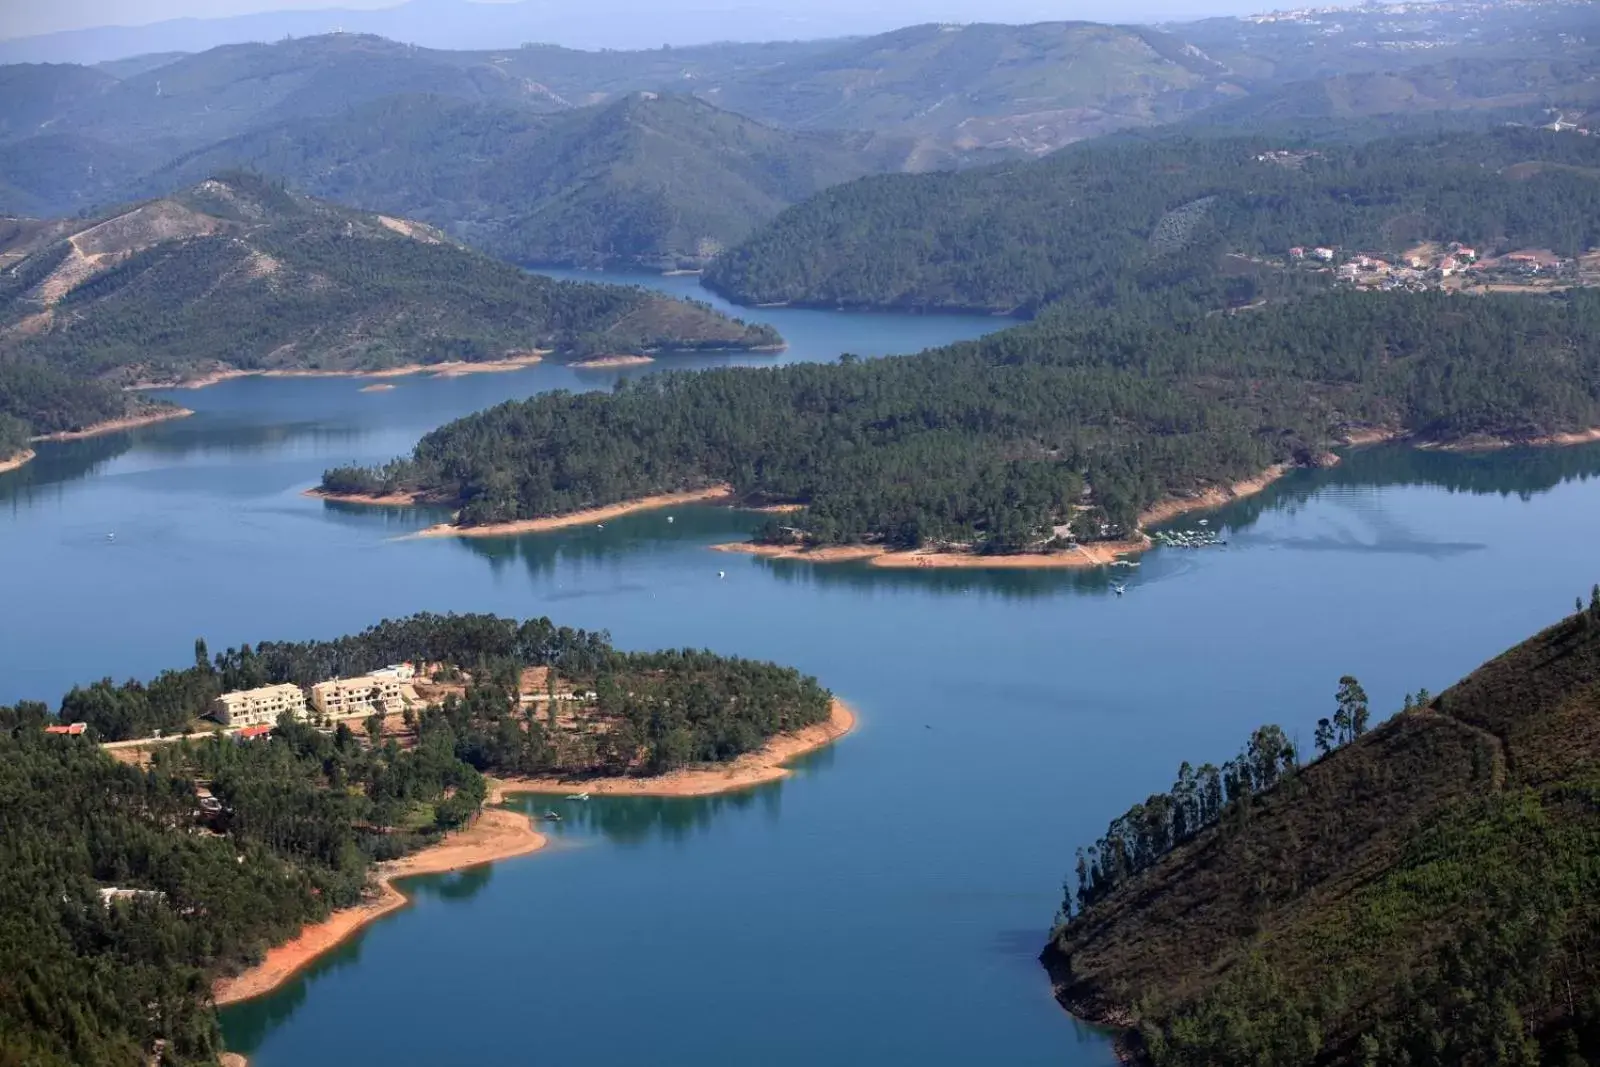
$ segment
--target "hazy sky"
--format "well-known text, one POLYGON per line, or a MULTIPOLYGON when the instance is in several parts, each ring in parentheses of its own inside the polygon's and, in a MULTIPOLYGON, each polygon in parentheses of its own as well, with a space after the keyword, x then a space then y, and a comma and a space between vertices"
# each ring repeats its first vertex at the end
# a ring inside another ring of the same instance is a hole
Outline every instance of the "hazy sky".
MULTIPOLYGON (((394 6, 396 0, 0 0, 0 39, 60 30, 103 25, 135 25, 182 17, 217 17, 273 10, 338 8, 378 8, 394 6)), ((867 0, 894 13, 896 22, 906 24, 952 17, 953 10, 966 20, 1020 21, 1081 18, 1110 21, 1139 18, 1236 14, 1294 6, 1297 0, 1139 0, 1005 0, 962 0, 954 5, 948 0, 867 0)), ((670 1, 664 6, 655 0, 639 0, 640 8, 658 16, 671 11, 670 1)))

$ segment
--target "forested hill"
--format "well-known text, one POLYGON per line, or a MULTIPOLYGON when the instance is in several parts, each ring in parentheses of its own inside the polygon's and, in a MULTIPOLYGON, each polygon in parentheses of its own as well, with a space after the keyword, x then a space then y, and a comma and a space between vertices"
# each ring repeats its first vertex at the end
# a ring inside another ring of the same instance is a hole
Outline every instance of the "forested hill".
POLYGON ((1285 281, 1268 268, 1245 270, 1223 253, 1284 256, 1291 246, 1326 246, 1393 255, 1422 240, 1462 241, 1485 252, 1543 246, 1569 255, 1600 245, 1600 144, 1597 139, 1530 129, 1383 139, 1357 146, 1323 145, 1286 155, 1268 155, 1294 146, 1263 138, 1116 138, 1069 147, 1044 160, 952 173, 880 176, 836 187, 784 213, 712 265, 705 284, 742 302, 1028 311, 1060 299, 1109 304, 1139 292, 1178 289, 1242 302, 1285 281), (1517 167, 1535 161, 1559 166, 1517 167))
POLYGON ((660 773, 688 763, 729 761, 773 736, 827 719, 832 695, 791 668, 692 651, 619 653, 603 633, 487 616, 420 615, 331 641, 272 642, 211 654, 200 641, 189 664, 144 683, 104 681, 73 689, 61 702, 59 719, 88 723, 87 736, 51 736, 42 729, 58 719, 39 702, 0 708, 0 990, 0 1063, 44 1067, 150 1064, 185 1067, 216 1063, 222 1044, 211 999, 211 980, 249 965, 309 923, 362 901, 373 865, 430 844, 476 815, 488 792, 483 773, 660 773), (270 737, 244 742, 202 733, 152 748, 147 769, 116 762, 95 743, 103 738, 185 731, 218 692, 283 681, 304 684, 401 660, 429 664, 427 706, 411 706, 397 722, 351 721, 328 731, 282 722, 270 737), (518 703, 532 679, 546 701, 561 695, 563 706, 518 703), (130 900, 101 901, 101 889, 138 891, 130 900), (208 814, 199 805, 202 784, 221 807, 208 814))
POLYGON ((1224 767, 1183 765, 1171 793, 1152 796, 1117 819, 1094 847, 1080 852, 1063 906, 1069 917, 1043 954, 1063 1005, 1088 1018, 1134 1028, 1129 1047, 1156 1067, 1409 1064, 1413 1067, 1576 1066, 1600 1062, 1600 591, 1581 597, 1577 613, 1492 661, 1437 697, 1421 694, 1393 719, 1368 732, 1368 700, 1355 678, 1342 679, 1332 715, 1317 726, 1317 749, 1331 752, 1307 766, 1279 728, 1265 727, 1224 767))
POLYGON ((1103 521, 1127 530, 1144 507, 1166 497, 1254 476, 1273 463, 1313 462, 1351 429, 1377 427, 1436 441, 1485 434, 1522 440, 1600 424, 1600 294, 1580 292, 1556 299, 1340 292, 1230 315, 1197 316, 1172 326, 1163 308, 1059 312, 987 338, 904 358, 650 376, 607 394, 552 394, 500 405, 425 435, 410 458, 376 470, 329 470, 322 483, 329 491, 367 493, 412 490, 455 501, 466 524, 542 516, 664 492, 728 482, 746 500, 798 502, 806 507, 764 530, 765 539, 965 545, 979 551, 1014 552, 1040 547, 1069 520, 1091 537, 1103 521))
POLYGON ((352 371, 448 361, 479 362, 552 349, 556 358, 665 349, 739 348, 779 343, 771 328, 747 326, 699 304, 674 300, 639 288, 555 282, 470 251, 424 225, 357 212, 295 194, 261 178, 235 173, 92 220, 27 229, 18 236, 0 282, 0 411, 24 418, 39 432, 73 428, 105 417, 106 385, 185 379, 219 369, 352 371))
POLYGON ((643 92, 610 102, 553 114, 510 105, 417 95, 391 96, 331 117, 294 121, 254 130, 184 156, 154 176, 164 187, 199 179, 221 168, 243 167, 284 178, 301 189, 345 203, 432 222, 497 257, 523 263, 697 267, 787 207, 834 184, 874 173, 933 168, 954 158, 910 137, 780 130, 714 107, 689 95, 643 92))

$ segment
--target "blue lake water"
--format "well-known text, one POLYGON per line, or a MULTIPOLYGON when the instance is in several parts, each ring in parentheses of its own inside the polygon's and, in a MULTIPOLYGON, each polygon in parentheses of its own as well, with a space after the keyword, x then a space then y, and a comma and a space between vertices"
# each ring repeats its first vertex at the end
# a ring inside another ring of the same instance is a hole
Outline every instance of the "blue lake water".
MULTIPOLYGON (((415 610, 491 611, 609 629, 623 647, 696 646, 795 663, 859 707, 862 727, 780 784, 729 797, 695 800, 598 799, 570 814, 547 851, 461 875, 417 880, 417 905, 386 918, 278 994, 224 1013, 227 1037, 259 1067, 385 1062, 391 1065, 539 1061, 571 1067, 652 1064, 1111 1064, 1107 1044, 1058 1010, 1036 961, 1074 846, 1097 837, 1110 817, 1169 782, 1180 760, 1224 760, 1257 724, 1276 720, 1307 741, 1343 673, 1358 674, 1381 709, 1421 685, 1437 691, 1479 662, 1560 616, 1600 575, 1590 536, 1600 518, 1600 447, 1459 457, 1385 448, 1354 453, 1336 470, 1300 473, 1217 515, 1227 547, 1151 552, 1117 598, 1105 573, 900 571, 768 561, 707 551, 753 527, 753 516, 710 506, 634 516, 595 528, 506 540, 406 539, 437 515, 326 504, 300 495, 330 464, 387 459, 448 418, 542 389, 606 387, 617 374, 543 366, 512 374, 401 381, 393 392, 362 393, 352 380, 243 380, 175 396, 194 417, 113 437, 42 447, 37 461, 0 479, 0 700, 55 699, 72 683, 184 664, 196 635, 218 647, 266 638, 328 637, 415 610)), ((991 320, 840 315, 772 309, 762 315, 820 316, 813 341, 791 321, 789 360, 911 349, 980 332, 991 320)))

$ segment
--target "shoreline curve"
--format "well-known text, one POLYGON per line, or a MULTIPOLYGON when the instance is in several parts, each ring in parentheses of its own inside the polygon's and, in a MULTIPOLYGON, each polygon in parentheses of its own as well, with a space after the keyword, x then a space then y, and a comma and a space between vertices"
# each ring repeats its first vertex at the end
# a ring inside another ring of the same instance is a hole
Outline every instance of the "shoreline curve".
POLYGON ((658 797, 697 797, 737 791, 785 779, 793 773, 787 763, 835 743, 856 728, 860 719, 854 708, 835 696, 826 721, 772 737, 764 747, 736 759, 727 765, 689 768, 654 777, 568 778, 492 778, 489 800, 497 803, 512 795, 522 793, 568 793, 578 791, 607 796, 658 797))
MULTIPOLYGON (((542 532, 602 522, 640 512, 680 505, 725 501, 732 496, 732 486, 722 484, 697 490, 656 495, 560 515, 473 526, 462 526, 452 522, 430 526, 409 536, 422 538, 455 536, 464 537, 499 537, 542 532)), ((322 499, 345 500, 343 496, 336 494, 323 494, 322 499)), ((414 498, 412 503, 426 503, 424 499, 414 498)))
POLYGON ((218 979, 212 985, 213 1002, 220 1007, 239 1003, 271 993, 291 981, 311 963, 381 917, 409 905, 411 898, 393 884, 396 880, 420 875, 450 873, 532 853, 546 846, 548 838, 534 829, 530 818, 508 809, 485 807, 471 825, 418 852, 376 867, 380 890, 376 899, 333 912, 327 919, 305 926, 293 939, 269 949, 261 962, 237 975, 218 979))
POLYGON ((176 408, 171 410, 115 419, 93 424, 80 430, 58 432, 32 436, 31 442, 62 442, 85 439, 191 416, 195 412, 186 408, 176 408))
POLYGON ((37 453, 31 449, 24 448, 19 452, 0 460, 0 473, 5 473, 20 468, 36 457, 37 453))
POLYGON ((524 354, 508 356, 500 360, 468 361, 456 360, 425 364, 416 363, 372 370, 275 369, 251 370, 232 368, 220 369, 192 377, 163 381, 140 381, 124 387, 128 391, 143 391, 177 389, 197 390, 235 379, 253 377, 276 378, 324 378, 383 379, 430 373, 435 377, 450 378, 479 373, 509 372, 538 364, 553 350, 533 350, 524 354))

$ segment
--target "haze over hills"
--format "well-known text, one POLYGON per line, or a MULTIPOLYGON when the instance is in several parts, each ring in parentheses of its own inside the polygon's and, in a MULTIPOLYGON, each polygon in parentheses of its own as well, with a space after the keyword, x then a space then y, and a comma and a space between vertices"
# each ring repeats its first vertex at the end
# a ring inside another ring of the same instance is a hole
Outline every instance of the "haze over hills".
POLYGON ((1427 697, 1367 734, 1365 694, 1349 704, 1359 723, 1330 724, 1331 754, 1303 768, 1276 727, 1262 728, 1239 758, 1221 768, 1184 765, 1172 793, 1153 796, 1113 823, 1105 838, 1079 855, 1078 886, 1065 902, 1070 918, 1043 953, 1064 1005, 1090 1019, 1136 1028, 1130 1046, 1155 1066, 1225 1063, 1470 1065, 1593 1063, 1600 1052, 1600 777, 1600 593, 1590 605, 1492 661, 1434 699, 1427 697))
POLYGON ((189 154, 153 175, 158 187, 181 184, 234 165, 284 177, 299 188, 346 204, 428 220, 489 253, 520 263, 631 264, 665 267, 697 266, 783 209, 830 186, 871 173, 918 169, 952 161, 953 155, 904 137, 779 130, 713 107, 693 96, 638 92, 607 103, 551 114, 431 96, 392 96, 329 118, 277 124, 189 154))
POLYGON ((449 361, 479 363, 550 350, 555 358, 679 349, 744 348, 779 343, 773 330, 737 323, 703 305, 674 300, 640 288, 551 281, 459 247, 430 227, 311 200, 249 175, 227 175, 102 218, 9 228, 0 247, 0 404, 44 433, 104 419, 105 388, 143 380, 184 380, 222 371, 368 371, 449 361), (84 385, 92 418, 86 419, 68 382, 84 385))

